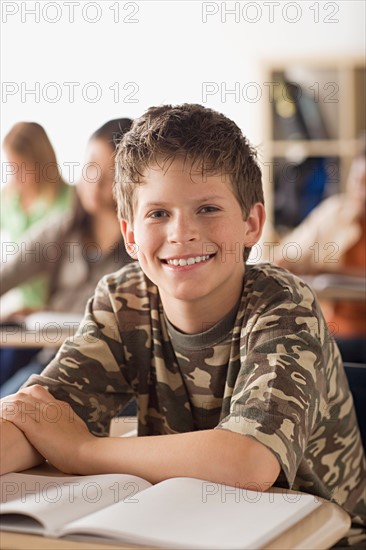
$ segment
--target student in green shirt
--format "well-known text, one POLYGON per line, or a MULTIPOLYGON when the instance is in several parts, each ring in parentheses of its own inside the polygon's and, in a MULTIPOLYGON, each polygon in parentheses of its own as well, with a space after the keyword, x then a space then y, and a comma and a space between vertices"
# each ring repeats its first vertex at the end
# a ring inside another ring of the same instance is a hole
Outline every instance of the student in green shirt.
MULTIPOLYGON (((73 188, 63 180, 53 147, 43 127, 35 122, 17 122, 5 137, 3 147, 7 160, 7 173, 9 178, 1 192, 1 230, 3 241, 13 242, 18 244, 27 230, 36 223, 49 217, 51 220, 57 212, 69 212, 74 195, 73 188)), ((38 309, 44 306, 47 293, 47 282, 45 277, 38 276, 20 287, 20 304, 18 301, 16 309, 38 309)))
MULTIPOLYGON (((88 299, 92 294, 99 279, 106 273, 114 271, 132 260, 125 250, 116 214, 116 208, 112 192, 114 177, 114 153, 117 141, 130 128, 132 121, 126 117, 109 121, 93 133, 88 143, 87 158, 84 166, 83 175, 76 187, 75 199, 68 213, 57 213, 50 219, 38 223, 22 237, 21 247, 14 253, 4 257, 0 267, 1 295, 41 275, 48 282, 45 295, 44 309, 50 311, 82 314, 88 299)), ((42 370, 43 363, 47 364, 56 351, 52 349, 50 354, 35 348, 16 348, 0 348, 0 394, 6 395, 6 386, 10 388, 19 387, 22 379, 22 369, 30 373, 42 370)), ((20 321, 24 320, 20 312, 13 317, 20 321)))

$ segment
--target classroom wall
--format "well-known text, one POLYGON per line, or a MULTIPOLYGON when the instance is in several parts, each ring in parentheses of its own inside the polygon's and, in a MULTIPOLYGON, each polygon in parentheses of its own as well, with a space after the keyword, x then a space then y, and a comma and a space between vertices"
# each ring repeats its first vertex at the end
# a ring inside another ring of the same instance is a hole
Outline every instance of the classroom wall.
POLYGON ((313 1, 209 2, 180 1, 120 2, 113 1, 91 2, 82 0, 78 2, 2 2, 3 59, 2 80, 2 137, 18 120, 34 120, 44 125, 55 146, 64 175, 76 179, 79 168, 70 169, 70 163, 82 161, 87 139, 94 130, 108 119, 121 116, 137 116, 152 104, 187 102, 198 102, 222 111, 234 119, 257 146, 263 138, 263 101, 268 101, 268 88, 264 87, 262 70, 264 60, 330 57, 362 55, 365 50, 365 2, 358 1, 317 2, 313 1))

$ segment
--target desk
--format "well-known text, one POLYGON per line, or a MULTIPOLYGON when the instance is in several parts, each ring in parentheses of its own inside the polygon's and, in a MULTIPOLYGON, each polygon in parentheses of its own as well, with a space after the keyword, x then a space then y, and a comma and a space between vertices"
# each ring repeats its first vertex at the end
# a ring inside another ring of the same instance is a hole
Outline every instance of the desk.
POLYGON ((24 347, 29 348, 59 348, 66 338, 71 337, 75 332, 77 328, 72 326, 65 328, 60 326, 59 328, 45 327, 33 331, 25 329, 24 326, 12 326, 2 326, 0 329, 0 347, 7 348, 5 347, 20 348, 24 347))
MULTIPOLYGON (((264 547, 269 550, 304 549, 320 550, 329 548, 347 533, 351 523, 350 518, 346 512, 336 505, 322 500, 321 506, 277 537, 264 547)), ((107 544, 84 542, 77 542, 69 540, 52 539, 38 536, 7 532, 0 532, 0 547, 4 550, 54 550, 111 550, 115 549, 136 550, 137 546, 122 544, 107 544)), ((47 465, 34 468, 24 473, 58 475, 63 475, 47 465)), ((282 492, 282 489, 272 488, 273 492, 282 492)), ((294 490, 287 493, 295 494, 294 490)))
POLYGON ((366 278, 358 277, 345 276, 334 274, 320 274, 315 276, 304 275, 300 275, 300 278, 306 282, 314 291, 319 299, 324 300, 336 301, 336 300, 359 301, 366 301, 366 278))
POLYGON ((59 348, 65 339, 74 335, 78 328, 83 316, 81 314, 47 311, 39 311, 26 316, 23 322, 19 323, 1 323, 0 328, 0 347, 25 347, 30 348, 34 347, 39 348, 59 348))

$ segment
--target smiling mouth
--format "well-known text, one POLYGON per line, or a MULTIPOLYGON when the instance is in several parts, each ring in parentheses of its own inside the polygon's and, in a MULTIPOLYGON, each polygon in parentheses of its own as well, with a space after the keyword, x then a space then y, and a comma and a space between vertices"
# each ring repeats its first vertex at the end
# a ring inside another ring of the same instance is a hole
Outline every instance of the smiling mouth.
POLYGON ((212 255, 191 256, 193 257, 183 258, 174 258, 166 260, 160 260, 164 263, 168 265, 177 266, 182 266, 193 265, 197 263, 203 263, 211 258, 216 255, 214 254, 210 254, 212 255))

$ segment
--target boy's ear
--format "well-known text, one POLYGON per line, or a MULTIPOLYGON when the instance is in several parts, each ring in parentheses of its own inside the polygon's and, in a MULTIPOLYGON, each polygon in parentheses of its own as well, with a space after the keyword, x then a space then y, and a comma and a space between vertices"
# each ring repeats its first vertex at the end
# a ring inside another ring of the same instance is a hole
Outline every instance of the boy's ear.
POLYGON ((126 220, 122 219, 121 222, 121 230, 123 237, 127 253, 134 259, 137 259, 137 252, 138 248, 134 238, 134 232, 132 227, 126 220))
POLYGON ((257 203, 253 205, 246 220, 247 228, 245 238, 245 246, 248 247, 254 246, 257 243, 261 236, 266 217, 264 205, 261 203, 257 203))

